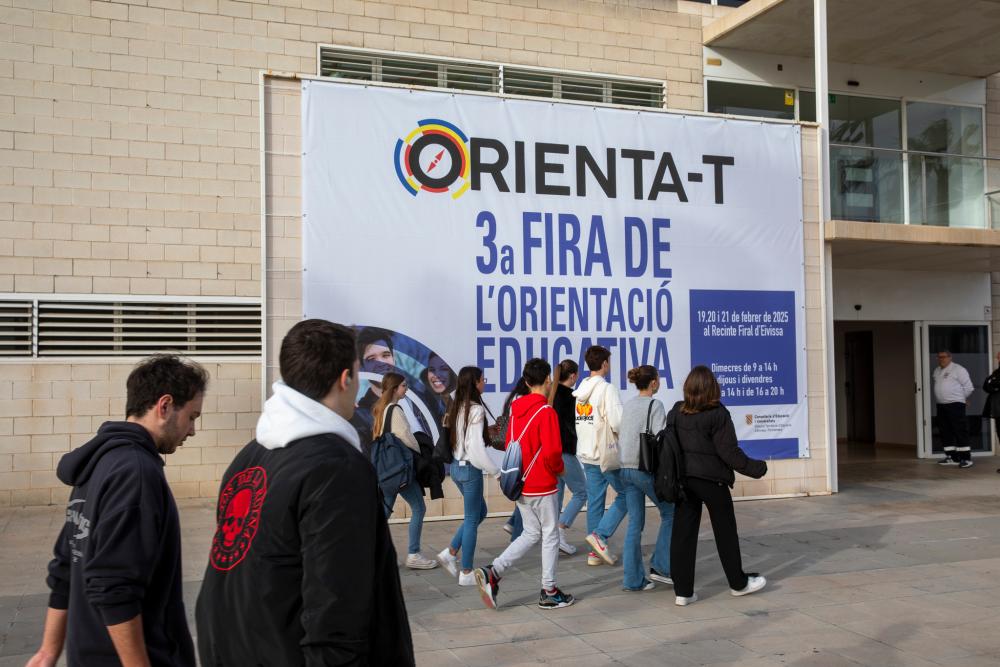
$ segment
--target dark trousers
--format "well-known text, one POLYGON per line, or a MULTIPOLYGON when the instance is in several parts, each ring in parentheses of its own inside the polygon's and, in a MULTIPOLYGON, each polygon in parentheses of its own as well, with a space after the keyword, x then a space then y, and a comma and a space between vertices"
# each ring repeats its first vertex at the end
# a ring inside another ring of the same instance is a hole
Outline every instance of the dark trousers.
POLYGON ((674 519, 671 542, 671 571, 675 594, 682 597, 691 597, 694 592, 694 580, 699 531, 703 504, 708 508, 719 556, 730 587, 739 591, 747 586, 748 576, 743 570, 733 503, 729 488, 726 484, 688 477, 684 480, 685 500, 675 506, 674 519))
POLYGON ((957 461, 970 460, 971 452, 968 424, 965 409, 965 403, 955 403, 937 404, 937 411, 939 430, 945 455, 950 457, 957 461))

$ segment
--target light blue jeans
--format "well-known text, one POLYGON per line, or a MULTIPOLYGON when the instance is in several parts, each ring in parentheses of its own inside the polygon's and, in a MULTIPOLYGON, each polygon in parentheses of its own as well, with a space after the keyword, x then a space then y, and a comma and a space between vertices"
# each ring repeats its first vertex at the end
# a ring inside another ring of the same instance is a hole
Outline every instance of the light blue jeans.
POLYGON ((587 533, 596 532, 606 541, 613 534, 627 513, 626 501, 623 492, 624 488, 620 478, 620 470, 602 472, 599 465, 582 463, 586 479, 587 507, 587 533), (617 495, 610 508, 605 509, 607 490, 609 485, 614 489, 617 495))
POLYGON ((450 473, 452 479, 463 496, 464 504, 464 518, 462 523, 456 531, 450 545, 453 550, 461 552, 461 566, 464 571, 473 569, 475 551, 478 534, 478 526, 485 518, 487 514, 487 507, 483 495, 484 489, 483 474, 481 470, 470 464, 462 466, 456 461, 451 464, 450 473))
POLYGON ((587 492, 584 472, 581 464, 575 455, 563 453, 564 473, 559 479, 557 500, 559 508, 563 508, 564 493, 567 486, 572 494, 571 499, 562 511, 559 521, 560 526, 570 527, 587 500, 587 492))
MULTIPOLYGON (((399 491, 398 495, 402 497, 410 507, 411 511, 408 534, 409 543, 408 548, 408 554, 416 554, 420 552, 422 527, 426 509, 423 497, 422 487, 415 480, 399 491)), ((397 496, 386 497, 387 506, 386 511, 387 518, 391 513, 391 509, 395 503, 397 496)))
POLYGON ((619 471, 627 504, 628 524, 623 551, 624 589, 640 589, 645 583, 647 578, 641 550, 641 539, 646 513, 645 498, 651 499, 659 510, 660 522, 656 544, 651 561, 652 566, 659 574, 670 575, 670 548, 674 509, 673 504, 659 501, 655 493, 652 474, 631 468, 624 468, 619 471))

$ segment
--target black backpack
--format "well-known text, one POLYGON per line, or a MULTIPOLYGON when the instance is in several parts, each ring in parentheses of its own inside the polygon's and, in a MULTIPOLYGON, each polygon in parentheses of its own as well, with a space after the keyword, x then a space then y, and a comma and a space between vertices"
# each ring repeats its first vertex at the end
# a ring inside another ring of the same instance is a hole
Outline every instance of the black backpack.
POLYGON ((684 499, 683 481, 685 473, 684 459, 677 432, 676 419, 681 402, 678 402, 667 415, 666 427, 657 436, 659 453, 654 478, 654 490, 658 498, 662 501, 676 504, 684 499))

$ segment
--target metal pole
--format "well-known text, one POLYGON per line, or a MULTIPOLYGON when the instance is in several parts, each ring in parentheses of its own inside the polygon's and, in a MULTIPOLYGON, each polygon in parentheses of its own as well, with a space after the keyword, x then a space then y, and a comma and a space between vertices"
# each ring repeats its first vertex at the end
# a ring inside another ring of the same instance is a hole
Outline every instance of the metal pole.
POLYGON ((826 408, 824 412, 824 427, 827 443, 827 472, 828 488, 830 492, 838 492, 835 384, 834 362, 833 291, 832 249, 825 239, 825 226, 831 215, 829 134, 829 104, 827 38, 827 0, 814 0, 814 45, 816 120, 819 126, 818 135, 818 159, 817 172, 819 184, 820 216, 819 250, 820 254, 820 277, 822 288, 822 348, 824 352, 823 371, 826 399, 826 408))

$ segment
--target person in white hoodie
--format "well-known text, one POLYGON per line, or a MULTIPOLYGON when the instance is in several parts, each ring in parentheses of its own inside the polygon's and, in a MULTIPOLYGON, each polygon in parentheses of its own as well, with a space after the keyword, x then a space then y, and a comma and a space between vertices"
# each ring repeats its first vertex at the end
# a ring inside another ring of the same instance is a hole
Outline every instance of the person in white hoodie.
POLYGON ((463 496, 464 504, 464 520, 456 531, 450 545, 437 555, 437 559, 452 576, 457 576, 460 586, 476 586, 473 566, 479 525, 487 516, 487 507, 484 497, 484 472, 492 477, 499 475, 499 469, 486 452, 486 442, 488 435, 482 396, 486 381, 482 369, 472 366, 465 366, 459 372, 455 396, 446 415, 446 423, 449 427, 453 459, 450 470, 450 476, 463 496), (461 573, 458 566, 459 551, 461 555, 461 573))
POLYGON ((353 331, 343 326, 315 318, 295 324, 282 341, 279 359, 282 381, 275 383, 257 424, 256 437, 235 456, 221 483, 216 514, 217 529, 213 537, 196 610, 199 655, 202 665, 415 665, 413 647, 397 563, 374 468, 362 451, 357 431, 349 422, 357 398, 359 369, 353 331))
MULTIPOLYGON (((606 380, 610 370, 610 352, 606 347, 594 345, 587 349, 584 358, 590 373, 573 393, 576 403, 577 456, 583 466, 586 480, 587 500, 587 528, 588 536, 592 535, 605 517, 606 494, 609 484, 617 495, 607 512, 609 516, 603 525, 610 528, 608 535, 612 534, 627 513, 624 489, 617 469, 602 471, 600 464, 601 455, 609 445, 617 442, 623 408, 619 388, 606 380)), ((603 551, 591 551, 588 555, 588 565, 614 564, 615 558, 605 545, 603 551)))
MULTIPOLYGON (((409 422, 400 403, 409 388, 403 375, 393 372, 383 374, 381 382, 381 395, 372 410, 373 420, 373 441, 387 432, 395 436, 416 456, 420 456, 420 447, 412 432, 409 422)), ((404 565, 411 569, 432 569, 438 566, 437 561, 425 557, 420 553, 422 526, 426 510, 422 487, 414 481, 401 489, 399 493, 410 507, 411 511, 408 535, 408 554, 404 565)), ((395 504, 396 496, 385 498, 388 513, 395 504)))

